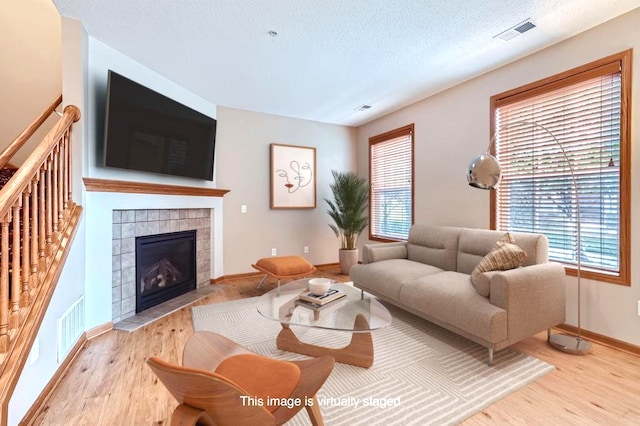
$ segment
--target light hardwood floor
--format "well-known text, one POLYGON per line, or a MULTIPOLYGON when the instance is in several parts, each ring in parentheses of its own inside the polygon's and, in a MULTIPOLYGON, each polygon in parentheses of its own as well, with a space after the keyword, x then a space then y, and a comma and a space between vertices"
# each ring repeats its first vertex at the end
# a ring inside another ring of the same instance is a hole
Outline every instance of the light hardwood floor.
MULTIPOLYGON (((111 331, 88 342, 71 366, 52 396, 35 417, 35 425, 168 425, 176 403, 143 362, 146 357, 156 355, 168 361, 179 362, 185 341, 193 333, 190 309, 186 307, 134 332, 111 331)), ((555 370, 522 389, 506 397, 464 422, 465 425, 524 424, 571 425, 625 425, 640 424, 640 357, 597 344, 588 356, 573 356, 556 351, 546 344, 546 333, 542 333, 512 347, 517 350, 534 356, 557 366, 555 370)), ((262 290, 254 289, 260 278, 253 277, 216 284, 220 289, 195 304, 206 304, 258 295, 275 287, 271 279, 262 290)), ((349 279, 334 268, 320 270, 316 275, 326 276, 342 281, 349 279)))

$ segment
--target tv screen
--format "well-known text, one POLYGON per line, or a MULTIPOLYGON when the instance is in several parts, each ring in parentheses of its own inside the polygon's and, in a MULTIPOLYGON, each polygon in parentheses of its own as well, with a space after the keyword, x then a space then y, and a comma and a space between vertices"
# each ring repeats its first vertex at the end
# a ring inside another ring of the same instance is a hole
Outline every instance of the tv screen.
POLYGON ((104 163, 106 167, 111 167, 210 180, 213 180, 213 171, 216 129, 216 120, 201 113, 110 70, 108 76, 104 149, 104 163))

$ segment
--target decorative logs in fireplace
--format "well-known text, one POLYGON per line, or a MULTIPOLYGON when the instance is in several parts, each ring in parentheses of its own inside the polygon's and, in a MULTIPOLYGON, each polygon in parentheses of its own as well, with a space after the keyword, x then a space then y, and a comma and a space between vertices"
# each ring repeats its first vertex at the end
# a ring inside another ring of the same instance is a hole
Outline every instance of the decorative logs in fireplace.
POLYGON ((142 271, 141 284, 140 292, 150 291, 154 288, 161 288, 179 281, 183 276, 182 272, 177 268, 165 257, 142 271))
POLYGON ((185 231, 147 236, 136 237, 136 314, 192 290, 196 289, 196 230, 185 231))

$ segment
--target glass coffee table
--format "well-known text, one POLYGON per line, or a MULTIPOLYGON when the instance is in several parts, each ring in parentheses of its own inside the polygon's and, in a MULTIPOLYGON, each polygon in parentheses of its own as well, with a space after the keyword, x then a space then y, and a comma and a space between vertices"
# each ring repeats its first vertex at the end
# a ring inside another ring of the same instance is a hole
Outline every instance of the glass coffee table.
POLYGON ((278 349, 313 356, 332 355, 337 362, 368 368, 373 364, 374 358, 371 332, 384 327, 391 323, 392 318, 388 310, 373 296, 348 284, 332 282, 331 288, 344 292, 345 296, 319 307, 300 304, 300 296, 307 293, 308 278, 288 283, 263 295, 258 299, 257 310, 263 317, 280 322, 282 329, 276 339, 278 349), (291 329, 290 325, 353 333, 349 345, 342 348, 329 348, 301 342, 291 329))

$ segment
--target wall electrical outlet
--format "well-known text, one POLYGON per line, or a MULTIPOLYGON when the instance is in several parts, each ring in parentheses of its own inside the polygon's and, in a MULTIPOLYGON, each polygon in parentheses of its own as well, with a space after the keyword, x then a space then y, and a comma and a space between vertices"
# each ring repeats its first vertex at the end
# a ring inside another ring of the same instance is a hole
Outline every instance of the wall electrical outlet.
POLYGON ((272 256, 276 256, 277 255, 277 251, 276 248, 272 248, 271 250, 271 254, 272 256))
POLYGON ((638 302, 638 315, 640 318, 640 299, 638 302))
POLYGON ((245 205, 241 205, 241 213, 246 213, 247 211, 247 206, 245 205))
POLYGON ((309 253, 309 248, 308 246, 304 246, 303 251, 305 253, 309 253))

